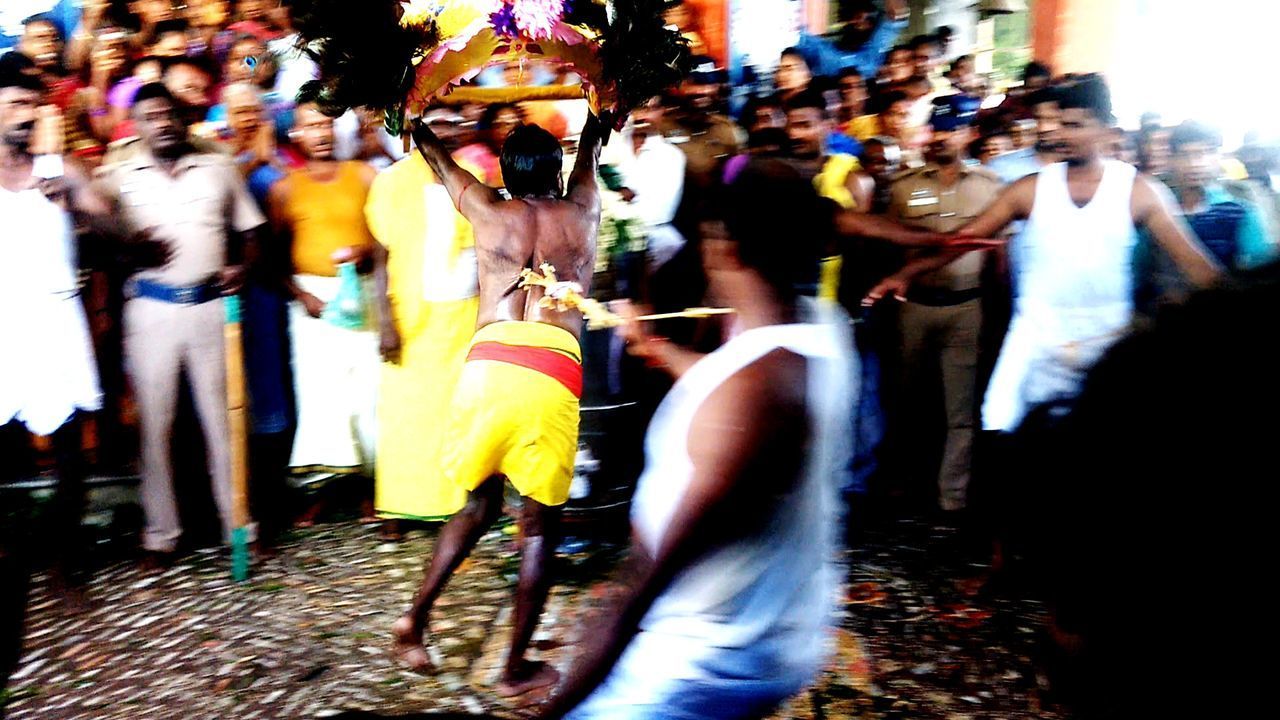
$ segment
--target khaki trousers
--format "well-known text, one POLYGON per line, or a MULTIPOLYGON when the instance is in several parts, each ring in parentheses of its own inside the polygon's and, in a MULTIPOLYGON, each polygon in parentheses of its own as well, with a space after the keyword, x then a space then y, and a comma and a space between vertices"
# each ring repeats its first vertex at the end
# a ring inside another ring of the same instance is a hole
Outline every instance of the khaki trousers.
MULTIPOLYGON (((936 307, 909 302, 903 303, 899 315, 902 361, 904 458, 921 459, 920 444, 936 436, 931 422, 937 415, 937 397, 932 392, 940 383, 946 427, 940 470, 937 478, 940 508, 949 511, 965 509, 970 480, 977 411, 976 401, 980 328, 982 321, 981 302, 977 299, 956 306, 936 307)), ((911 462, 908 467, 918 467, 919 462, 911 462)))
POLYGON ((207 449, 213 496, 224 527, 224 541, 230 537, 232 527, 230 447, 227 413, 222 300, 195 305, 179 305, 137 297, 126 304, 124 318, 126 364, 139 407, 141 430, 141 499, 146 518, 143 540, 145 550, 168 552, 175 550, 182 533, 174 489, 170 441, 176 413, 181 372, 185 368, 207 449))

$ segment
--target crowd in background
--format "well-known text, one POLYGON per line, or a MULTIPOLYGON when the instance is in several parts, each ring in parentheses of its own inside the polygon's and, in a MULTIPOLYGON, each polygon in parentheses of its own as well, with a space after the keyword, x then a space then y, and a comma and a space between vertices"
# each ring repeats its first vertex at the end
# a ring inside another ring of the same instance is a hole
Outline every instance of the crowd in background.
MULTIPOLYGON (((251 407, 250 450, 256 515, 266 540, 293 522, 314 522, 318 508, 303 509, 285 499, 285 478, 354 475, 383 480, 383 457, 412 483, 414 436, 402 430, 389 450, 387 418, 412 414, 382 376, 409 351, 407 320, 390 311, 395 284, 408 282, 378 249, 395 216, 372 213, 378 180, 408 156, 406 142, 385 132, 381 117, 361 110, 333 120, 298 91, 317 69, 298 45, 287 1, 91 0, 27 19, 5 62, 6 87, 40 88, 31 139, 33 157, 61 156, 67 178, 86 177, 86 201, 71 189, 76 284, 88 323, 100 393, 78 405, 88 423, 34 432, 0 415, 4 479, 26 478, 56 461, 61 475, 83 475, 74 455, 83 450, 100 473, 131 472, 140 456, 146 549, 163 556, 176 552, 182 532, 174 493, 174 473, 207 472, 189 454, 171 458, 170 441, 185 414, 202 429, 214 499, 229 531, 229 442, 225 419, 221 314, 203 311, 199 299, 238 289, 245 300, 245 368, 251 407), (104 219, 122 213, 144 218, 157 237, 132 238, 125 253, 102 241, 104 219), (157 172, 155 157, 179 142, 193 147, 178 175, 157 172)), ((1075 81, 1033 61, 1009 87, 995 87, 947 29, 906 39, 900 2, 854 12, 843 19, 863 32, 858 48, 807 35, 744 92, 734 92, 725 69, 701 55, 685 83, 636 111, 603 154, 601 178, 606 187, 597 290, 604 298, 629 297, 661 311, 710 304, 698 254, 699 211, 754 158, 782 158, 812 180, 816 191, 846 211, 888 217, 904 225, 945 234, 980 216, 1006 186, 1061 159, 1058 87, 1075 81)), ((1010 318, 1018 250, 971 253, 916 279, 903 301, 863 305, 864 297, 915 255, 886 244, 856 240, 829 247, 811 293, 843 305, 855 322, 861 391, 855 429, 856 455, 846 482, 856 525, 876 521, 864 513, 927 510, 957 527, 967 523, 981 402, 1010 318)), ((1203 247, 1232 275, 1263 267, 1280 255, 1280 154, 1254 137, 1229 154, 1214 130, 1191 120, 1170 127, 1148 114, 1137 129, 1113 128, 1108 155, 1160 180, 1203 247)), ((501 188, 501 142, 520 123, 540 124, 571 148, 588 110, 585 100, 433 108, 424 119, 480 180, 501 188)), ((1187 297, 1191 287, 1156 242, 1137 246, 1132 282, 1138 315, 1149 320, 1187 297)), ((573 83, 563 70, 528 63, 482 74, 492 84, 573 83)), ((668 333, 692 344, 716 344, 717 329, 685 323, 668 333)), ((601 353, 608 394, 623 393, 616 351, 601 353)), ((429 376, 413 386, 429 393, 429 376)))
MULTIPOLYGON (((405 142, 388 134, 372 112, 350 112, 334 121, 297 97, 317 68, 298 46, 288 3, 211 0, 178 5, 167 0, 98 1, 26 19, 12 52, 26 57, 43 90, 36 154, 60 154, 89 173, 129 184, 126 169, 139 152, 139 91, 163 87, 195 149, 231 158, 252 204, 237 208, 231 232, 259 231, 247 291, 247 372, 252 404, 256 485, 286 474, 376 474, 379 362, 397 349, 385 326, 311 322, 333 314, 344 268, 366 277, 374 268, 374 240, 362 211, 375 175, 406 155, 405 142)), ((812 178, 818 191, 846 209, 945 233, 978 216, 1003 186, 1055 160, 1054 133, 1059 121, 1052 70, 1033 61, 1010 87, 993 87, 947 28, 906 39, 901 3, 889 3, 884 13, 855 4, 845 20, 863 33, 860 48, 806 34, 743 92, 731 92, 726 71, 701 55, 685 83, 636 111, 601 161, 607 193, 599 269, 610 276, 601 293, 634 298, 664 310, 705 302, 696 254, 697 208, 754 157, 784 157, 812 178)), ((904 262, 903 252, 868 241, 830 249, 814 292, 842 302, 857 322, 863 389, 851 490, 934 496, 943 511, 962 511, 972 464, 976 411, 1010 313, 1009 256, 976 252, 916 282, 906 303, 862 308, 862 296, 904 262)), ((1213 130, 1191 121, 1169 128, 1149 114, 1135 131, 1116 128, 1110 154, 1159 178, 1171 188, 1199 239, 1229 269, 1262 266, 1277 254, 1276 151, 1253 141, 1228 156, 1213 130)), ((183 369, 199 416, 218 388, 202 388, 196 361, 181 348, 147 348, 133 354, 172 353, 172 362, 129 372, 124 302, 140 292, 119 257, 84 239, 94 234, 82 224, 78 264, 105 403, 85 441, 101 471, 128 469, 136 453, 131 430, 141 415, 143 466, 162 467, 183 369)), ((436 108, 424 118, 482 181, 501 187, 498 159, 504 137, 520 123, 538 123, 571 146, 587 110, 584 100, 436 108)), ((1146 315, 1186 295, 1187 287, 1167 258, 1149 244, 1139 249, 1136 301, 1146 315)), ((481 83, 573 83, 568 72, 530 63, 482 74, 481 83)), ((5 472, 22 477, 41 455, 7 466, 5 472)), ((9 445, 23 445, 25 434, 9 425, 9 445)), ((167 472, 143 488, 173 484, 167 472)), ((222 452, 209 446, 216 476, 222 452)), ((206 445, 224 442, 206 429, 206 445)), ((677 6, 671 20, 689 21, 677 6)))

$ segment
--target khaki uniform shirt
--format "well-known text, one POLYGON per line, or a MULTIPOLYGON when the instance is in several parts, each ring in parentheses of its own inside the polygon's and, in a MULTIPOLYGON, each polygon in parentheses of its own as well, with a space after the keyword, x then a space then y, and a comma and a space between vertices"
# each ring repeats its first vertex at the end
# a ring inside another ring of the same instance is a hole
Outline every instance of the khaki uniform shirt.
POLYGON ((725 159, 741 153, 745 145, 744 133, 733 121, 718 115, 711 115, 709 124, 705 130, 692 131, 688 128, 669 121, 661 128, 667 140, 685 153, 687 162, 686 172, 700 185, 712 184, 718 179, 716 173, 725 159))
MULTIPOLYGON (((898 175, 891 184, 888 216, 910 227, 944 233, 956 231, 974 219, 994 201, 1002 189, 1002 183, 996 175, 980 167, 964 166, 957 182, 950 187, 944 186, 937 165, 928 164, 921 168, 906 171, 898 175)), ((957 291, 978 288, 983 264, 983 252, 975 251, 962 256, 939 270, 920 276, 913 284, 930 290, 957 291)))
POLYGON ((155 238, 170 243, 172 257, 166 266, 139 271, 138 277, 174 286, 189 286, 204 283, 227 265, 228 231, 244 232, 265 224, 265 219, 247 189, 234 161, 226 155, 192 152, 179 159, 173 176, 162 170, 150 152, 142 152, 101 171, 96 181, 103 193, 115 201, 123 223, 132 233, 151 229, 155 238))

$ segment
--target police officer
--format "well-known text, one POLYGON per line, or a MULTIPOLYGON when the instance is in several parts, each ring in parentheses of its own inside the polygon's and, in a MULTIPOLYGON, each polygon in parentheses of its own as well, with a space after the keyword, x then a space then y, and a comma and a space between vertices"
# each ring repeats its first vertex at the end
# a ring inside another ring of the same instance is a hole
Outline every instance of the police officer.
POLYGON ((257 231, 265 221, 229 156, 201 153, 192 147, 171 93, 158 82, 141 87, 131 113, 141 139, 133 157, 105 168, 95 185, 121 223, 135 231, 146 231, 169 248, 169 257, 159 266, 140 270, 127 281, 124 325, 126 363, 139 404, 142 436, 141 497, 146 519, 143 542, 151 563, 165 564, 171 560, 182 532, 173 486, 173 468, 169 445, 176 409, 179 378, 185 370, 207 445, 213 493, 228 538, 232 529, 230 443, 226 409, 222 295, 238 291, 257 231))
MULTIPOLYGON (((976 424, 979 341, 982 318, 980 286, 984 254, 978 251, 962 256, 941 269, 921 276, 912 286, 899 312, 902 394, 899 443, 902 468, 913 482, 938 465, 937 453, 919 451, 920 445, 938 434, 929 421, 937 416, 936 395, 932 392, 941 382, 946 431, 938 476, 939 505, 945 513, 962 511, 966 505, 976 424)), ((891 183, 888 216, 906 226, 938 232, 953 232, 980 214, 996 197, 1002 185, 997 177, 965 157, 980 101, 969 96, 955 95, 938 99, 931 114, 932 140, 926 148, 925 166, 902 173, 891 183)))

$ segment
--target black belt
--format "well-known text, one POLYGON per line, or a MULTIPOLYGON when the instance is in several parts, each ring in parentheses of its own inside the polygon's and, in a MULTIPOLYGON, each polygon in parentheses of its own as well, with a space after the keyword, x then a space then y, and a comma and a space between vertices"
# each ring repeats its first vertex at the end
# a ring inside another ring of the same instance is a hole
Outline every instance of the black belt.
POLYGON ((188 305, 198 305, 218 299, 223 295, 218 283, 210 282, 192 286, 172 286, 152 281, 134 278, 126 284, 125 293, 128 298, 145 298, 173 304, 188 305))
POLYGON ((908 301, 918 304, 935 307, 945 307, 963 304, 981 298, 982 294, 981 288, 974 288, 963 290, 937 289, 918 287, 911 287, 907 294, 908 301))

